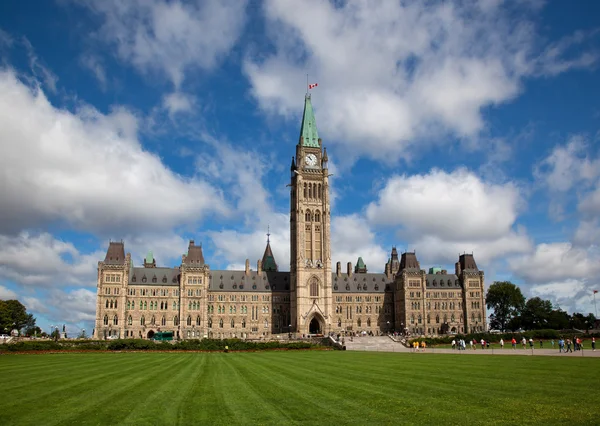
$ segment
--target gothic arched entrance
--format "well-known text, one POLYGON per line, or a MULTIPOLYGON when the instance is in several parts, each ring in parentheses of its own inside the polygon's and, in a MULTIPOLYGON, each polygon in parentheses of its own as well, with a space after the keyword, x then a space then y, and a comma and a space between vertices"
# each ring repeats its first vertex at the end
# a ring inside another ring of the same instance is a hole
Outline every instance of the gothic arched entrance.
POLYGON ((152 339, 154 336, 155 332, 152 330, 150 330, 147 334, 147 338, 150 339, 152 339))
POLYGON ((312 334, 322 334, 321 326, 320 323, 316 317, 314 317, 311 321, 309 325, 309 333, 312 334))

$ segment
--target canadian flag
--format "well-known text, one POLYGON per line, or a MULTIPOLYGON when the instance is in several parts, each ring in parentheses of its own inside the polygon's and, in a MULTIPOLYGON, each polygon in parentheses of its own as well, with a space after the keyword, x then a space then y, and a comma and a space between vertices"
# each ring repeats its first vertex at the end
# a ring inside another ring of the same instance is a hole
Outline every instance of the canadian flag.
POLYGON ((312 89, 318 86, 318 83, 313 83, 315 84, 310 84, 308 85, 308 89, 312 89))
POLYGON ((593 290, 594 295, 595 294, 598 293, 598 290, 593 290))

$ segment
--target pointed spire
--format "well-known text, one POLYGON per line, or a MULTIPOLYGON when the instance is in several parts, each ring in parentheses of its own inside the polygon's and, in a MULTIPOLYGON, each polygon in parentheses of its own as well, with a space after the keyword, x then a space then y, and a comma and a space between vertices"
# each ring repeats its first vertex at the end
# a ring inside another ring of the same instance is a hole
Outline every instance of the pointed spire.
POLYGON ((309 93, 305 97, 305 101, 304 110, 301 128, 300 141, 300 145, 307 147, 319 147, 319 140, 315 118, 311 102, 311 97, 309 93))
POLYGON ((265 249, 261 263, 261 269, 266 272, 278 272, 278 267, 276 262, 270 246, 270 227, 268 227, 267 238, 267 245, 265 249))
POLYGON ((292 156, 290 171, 291 169, 292 173, 295 169, 296 171, 296 165, 294 156, 292 156))
POLYGON ((328 157, 327 152, 325 147, 324 150, 323 161, 324 163, 328 162, 328 157))

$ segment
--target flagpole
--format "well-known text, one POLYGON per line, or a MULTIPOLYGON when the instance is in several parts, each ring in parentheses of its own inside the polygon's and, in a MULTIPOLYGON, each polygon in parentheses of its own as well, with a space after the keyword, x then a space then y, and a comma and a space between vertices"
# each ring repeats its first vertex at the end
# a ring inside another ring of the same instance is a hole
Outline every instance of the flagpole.
POLYGON ((309 87, 309 76, 307 72, 306 77, 307 81, 306 86, 306 95, 308 95, 309 87))

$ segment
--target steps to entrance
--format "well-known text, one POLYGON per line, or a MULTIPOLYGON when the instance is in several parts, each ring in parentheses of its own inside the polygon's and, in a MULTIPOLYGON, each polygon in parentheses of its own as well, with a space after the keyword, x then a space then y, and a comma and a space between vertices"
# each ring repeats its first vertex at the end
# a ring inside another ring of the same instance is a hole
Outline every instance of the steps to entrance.
POLYGON ((363 351, 388 352, 410 352, 410 349, 404 346, 400 343, 395 342, 386 336, 362 336, 358 337, 354 337, 351 342, 350 337, 345 337, 346 350, 363 351))

